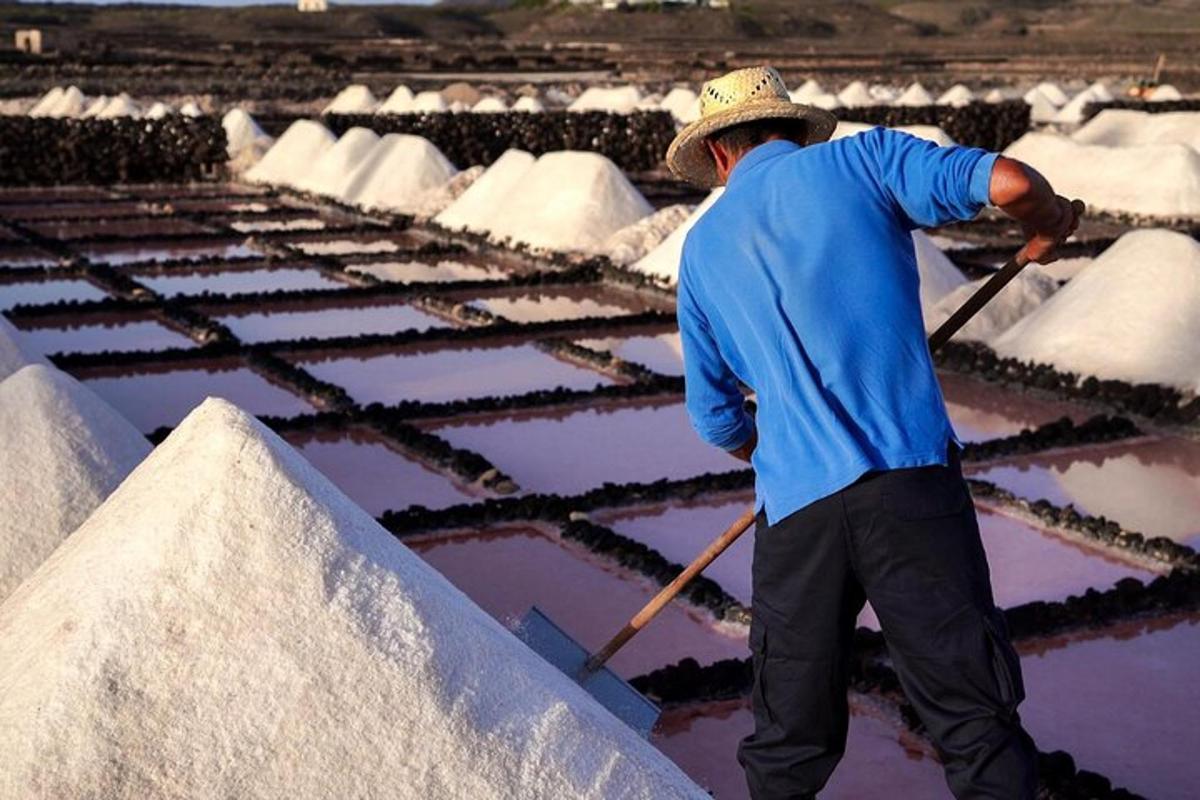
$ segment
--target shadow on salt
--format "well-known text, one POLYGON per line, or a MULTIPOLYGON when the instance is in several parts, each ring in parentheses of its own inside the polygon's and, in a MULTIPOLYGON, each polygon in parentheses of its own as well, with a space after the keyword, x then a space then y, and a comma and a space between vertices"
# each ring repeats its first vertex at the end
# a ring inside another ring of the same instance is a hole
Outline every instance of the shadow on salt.
MULTIPOLYGON (((405 541, 411 548, 501 623, 511 627, 535 604, 588 650, 596 650, 657 592, 657 586, 583 550, 530 527, 513 526, 467 536, 405 541)), ((653 629, 636 638, 609 662, 617 673, 628 678, 671 664, 689 656, 704 664, 727 658, 741 658, 747 654, 743 640, 720 633, 707 613, 679 603, 670 604, 655 621, 653 629)))
POLYGON ((217 321, 226 326, 241 340, 249 343, 310 338, 320 339, 371 334, 391 334, 409 330, 425 331, 434 328, 449 327, 450 323, 440 318, 401 303, 391 302, 360 302, 352 306, 312 305, 297 305, 247 313, 232 313, 217 317, 217 321))
POLYGON ((1200 547, 1200 442, 1171 437, 1132 443, 1119 443, 1050 454, 1017 458, 998 465, 973 472, 973 476, 993 482, 1029 500, 1046 499, 1057 505, 1072 505, 1082 513, 1106 517, 1129 529, 1151 536, 1163 536, 1193 547, 1200 547))
POLYGON ((424 350, 415 348, 406 352, 305 360, 300 364, 316 377, 342 387, 358 402, 391 404, 405 401, 444 402, 494 396, 504 396, 557 388, 588 390, 613 383, 612 378, 576 365, 561 361, 529 344, 518 344, 491 347, 443 348, 424 350))
POLYGON ((353 500, 376 517, 387 510, 399 510, 415 505, 436 509, 469 502, 478 498, 445 475, 405 456, 378 434, 366 429, 352 429, 343 431, 306 431, 285 434, 285 438, 308 460, 353 500))
POLYGON ((938 373, 939 380, 949 416, 954 429, 963 442, 979 442, 1020 433, 1022 429, 1031 428, 1066 417, 1081 423, 1097 413, 1081 406, 1066 402, 1039 398, 960 375, 949 373, 938 373))

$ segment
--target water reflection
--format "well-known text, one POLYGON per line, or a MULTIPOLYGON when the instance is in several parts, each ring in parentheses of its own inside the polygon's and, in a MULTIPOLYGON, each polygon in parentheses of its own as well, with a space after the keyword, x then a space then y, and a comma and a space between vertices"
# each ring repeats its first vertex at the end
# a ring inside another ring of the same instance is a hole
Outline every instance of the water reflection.
POLYGON ((626 361, 641 365, 661 374, 676 376, 683 376, 683 359, 680 333, 670 332, 661 334, 626 337, 616 337, 580 340, 576 343, 582 346, 608 352, 626 361))
POLYGON ((290 291, 342 288, 348 285, 325 276, 316 269, 297 268, 275 268, 271 269, 173 271, 162 275, 135 275, 135 279, 163 296, 197 295, 206 292, 232 295, 285 290, 290 291))
POLYGON ((391 334, 409 330, 425 331, 437 327, 448 327, 448 323, 439 318, 404 304, 392 302, 359 302, 352 306, 279 306, 271 310, 229 314, 217 317, 218 321, 229 327, 238 338, 249 343, 310 338, 326 338, 372 334, 391 334))
POLYGON ((37 305, 60 301, 78 300, 83 301, 100 300, 106 298, 107 294, 98 287, 85 280, 79 279, 55 279, 51 280, 29 281, 7 283, 0 283, 0 309, 7 309, 20 304, 28 304, 37 305))
POLYGON ((947 410, 956 433, 962 441, 978 442, 1019 433, 1022 429, 1031 428, 1065 417, 1081 422, 1096 414, 1081 406, 1065 402, 1038 398, 1017 391, 952 373, 939 373, 939 379, 947 410))

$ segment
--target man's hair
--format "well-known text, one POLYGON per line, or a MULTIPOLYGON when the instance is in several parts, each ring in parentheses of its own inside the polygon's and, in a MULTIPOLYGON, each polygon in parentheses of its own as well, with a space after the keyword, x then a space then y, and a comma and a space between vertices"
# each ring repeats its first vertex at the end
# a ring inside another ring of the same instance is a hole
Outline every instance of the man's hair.
POLYGON ((721 146, 726 151, 733 154, 741 154, 773 138, 780 138, 803 143, 807 135, 807 124, 804 120, 776 118, 752 121, 721 130, 711 136, 710 141, 721 146))

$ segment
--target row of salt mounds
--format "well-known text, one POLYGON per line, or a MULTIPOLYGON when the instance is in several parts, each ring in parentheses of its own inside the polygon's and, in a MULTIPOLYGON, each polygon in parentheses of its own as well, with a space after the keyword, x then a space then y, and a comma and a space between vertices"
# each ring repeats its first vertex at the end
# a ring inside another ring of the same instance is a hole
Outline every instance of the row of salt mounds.
MULTIPOLYGON (((990 342, 1038 307, 1058 290, 1058 282, 1034 264, 1030 264, 1011 281, 956 334, 956 338, 990 342)), ((940 298, 924 314, 926 331, 932 333, 956 311, 986 282, 986 277, 961 285, 940 298)))
POLYGON ((500 213, 491 216, 488 231, 492 241, 524 244, 533 248, 557 251, 599 252, 612 234, 652 213, 654 209, 613 162, 599 153, 576 151, 557 151, 542 155, 521 178, 516 188, 503 198, 500 213))
POLYGON ((1071 135, 1072 139, 1080 144, 1119 147, 1159 144, 1183 144, 1200 151, 1200 112, 1172 112, 1157 114, 1127 109, 1105 109, 1071 135))
POLYGON ((1055 134, 1030 132, 1005 149, 1005 155, 1028 163, 1043 173, 1054 187, 1064 195, 1083 198, 1090 207, 1107 211, 1174 218, 1200 215, 1200 153, 1185 145, 1147 145, 1131 147, 1109 147, 1080 144, 1069 138, 1055 134))
POLYGON ((379 103, 367 86, 360 84, 353 84, 340 91, 330 103, 325 106, 321 113, 325 114, 344 113, 342 114, 370 113, 375 110, 379 103))
POLYGON ((298 178, 308 172, 321 156, 336 143, 336 136, 321 124, 310 120, 298 120, 291 125, 256 165, 245 173, 245 178, 251 182, 292 185, 298 178))
POLYGON ((131 423, 74 378, 50 366, 37 364, 25 367, 0 382, 0 524, 0 603, 11 594, 92 512, 150 452, 150 443, 131 423))
POLYGON ((975 95, 968 87, 961 83, 954 85, 937 98, 936 104, 941 105, 948 105, 956 107, 966 106, 975 100, 975 95))
POLYGON ((30 117, 50 117, 59 118, 80 116, 85 109, 86 97, 76 86, 72 85, 65 89, 56 86, 50 90, 27 112, 30 117))
POLYGON ((1100 82, 1096 82, 1076 95, 1055 114, 1052 121, 1059 124, 1074 125, 1081 123, 1084 118, 1084 112, 1089 104, 1111 102, 1113 97, 1107 86, 1100 82))
POLYGON ((576 112, 591 111, 605 111, 614 113, 627 114, 636 110, 643 99, 642 93, 636 86, 628 85, 621 87, 608 88, 598 87, 589 87, 567 106, 567 110, 576 112))
POLYGON ((234 107, 222 117, 222 126, 225 132, 230 169, 236 173, 243 172, 258 162, 274 143, 274 139, 265 133, 250 114, 243 109, 234 107))
POLYGON ((450 230, 465 230, 477 233, 485 233, 490 230, 493 218, 507 212, 503 204, 508 196, 516 191, 524 177, 534 165, 536 158, 530 153, 515 149, 508 149, 464 192, 450 205, 433 218, 435 223, 450 230))
POLYGON ((535 654, 394 538, 264 425, 224 401, 210 399, 193 412, 0 608, 0 748, 0 786, 5 796, 26 798, 287 797, 302 800, 383 795, 398 798, 706 798, 673 763, 605 710, 580 687, 535 654))
POLYGON ((0 314, 0 381, 26 366, 33 364, 48 364, 44 357, 25 345, 21 332, 10 323, 4 315, 0 314))
POLYGON ((1062 370, 1101 378, 1168 385, 1189 391, 1200 391, 1200 248, 1200 244, 1187 235, 1164 230, 1146 230, 1127 233, 1035 311, 997 338, 992 345, 1000 354, 1030 362, 1050 364, 1062 370))
MULTIPOLYGON (((905 126, 897 126, 892 129, 902 132, 930 141, 939 146, 952 146, 957 144, 944 129, 933 125, 909 125, 905 126)), ((845 121, 839 121, 831 138, 833 140, 849 137, 879 127, 871 124, 845 121)))

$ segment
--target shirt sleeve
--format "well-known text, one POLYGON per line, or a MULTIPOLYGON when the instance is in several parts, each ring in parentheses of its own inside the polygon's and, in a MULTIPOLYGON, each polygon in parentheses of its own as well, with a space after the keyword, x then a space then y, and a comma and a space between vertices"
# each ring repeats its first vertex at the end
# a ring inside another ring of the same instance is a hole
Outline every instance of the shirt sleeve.
POLYGON ((686 406, 692 425, 702 439, 713 446, 729 451, 736 450, 749 440, 754 430, 753 422, 744 407, 744 400, 737 379, 720 354, 712 331, 702 310, 697 304, 684 276, 686 272, 682 269, 677 295, 677 313, 683 347, 686 406))
POLYGON ((930 141, 899 131, 877 128, 861 136, 880 185, 893 203, 901 209, 910 223, 910 228, 931 227, 973 219, 989 202, 991 172, 998 155, 982 149, 956 146, 941 147, 930 141))

